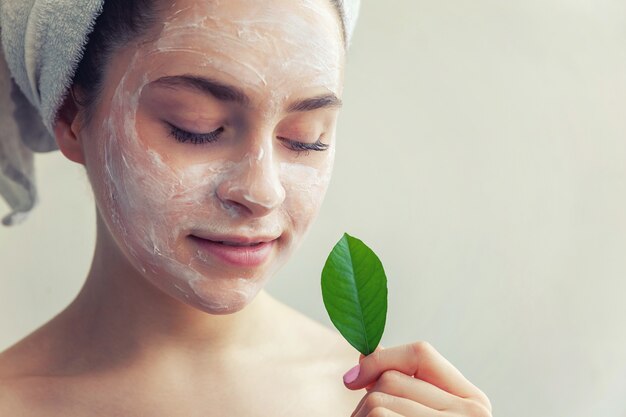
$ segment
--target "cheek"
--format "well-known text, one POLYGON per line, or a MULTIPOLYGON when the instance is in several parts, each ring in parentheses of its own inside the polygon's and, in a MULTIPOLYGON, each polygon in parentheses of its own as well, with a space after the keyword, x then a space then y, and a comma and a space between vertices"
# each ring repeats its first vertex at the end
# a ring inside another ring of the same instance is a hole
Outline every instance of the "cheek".
POLYGON ((286 191, 285 209, 291 219, 296 230, 303 233, 307 230, 317 215, 322 204, 331 177, 332 169, 332 154, 324 165, 318 167, 314 167, 302 164, 282 162, 280 166, 281 181, 286 191))
POLYGON ((101 167, 103 175, 95 181, 100 180, 98 193, 99 205, 114 235, 133 257, 148 260, 153 267, 159 259, 156 255, 165 255, 175 250, 174 233, 163 233, 164 230, 172 230, 181 213, 173 198, 179 185, 172 171, 168 170, 157 155, 138 146, 132 135, 121 135, 120 126, 112 126, 98 141, 101 145, 98 155, 97 166, 101 167))
POLYGON ((96 142, 103 145, 92 155, 96 158, 90 166, 98 168, 99 173, 92 171, 90 175, 103 217, 119 247, 135 268, 161 289, 209 313, 220 314, 237 311, 250 302, 261 288, 264 281, 269 275, 257 271, 253 274, 242 271, 230 271, 216 264, 210 259, 203 259, 186 240, 186 235, 194 226, 216 231, 228 224, 220 214, 225 212, 217 207, 218 201, 214 196, 217 185, 236 168, 229 161, 216 161, 210 164, 195 165, 185 169, 175 169, 166 164, 158 153, 142 148, 134 135, 120 135, 119 129, 115 126, 96 142))
POLYGON ((215 230, 224 226, 219 214, 225 212, 215 191, 222 180, 232 172, 234 163, 220 160, 179 169, 170 166, 157 151, 144 148, 134 137, 111 135, 100 153, 104 156, 99 164, 104 167, 101 200, 113 227, 133 256, 155 267, 174 260, 189 266, 194 255, 184 243, 186 233, 198 226, 215 230))
POLYGON ((99 209, 119 247, 123 249, 137 268, 143 272, 160 273, 166 265, 190 263, 191 254, 180 253, 181 230, 189 221, 190 205, 201 206, 209 198, 212 184, 208 181, 200 181, 190 174, 186 177, 163 161, 158 153, 148 148, 139 138, 136 127, 136 111, 139 94, 129 96, 122 80, 109 110, 108 117, 103 121, 99 130, 90 140, 91 147, 87 163, 88 173, 96 195, 99 209))

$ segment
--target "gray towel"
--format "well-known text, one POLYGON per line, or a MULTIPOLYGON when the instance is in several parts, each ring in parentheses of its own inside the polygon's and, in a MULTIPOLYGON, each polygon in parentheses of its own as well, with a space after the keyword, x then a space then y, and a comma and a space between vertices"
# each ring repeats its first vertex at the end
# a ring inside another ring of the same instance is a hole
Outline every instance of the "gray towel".
MULTIPOLYGON (((37 202, 37 195, 34 175, 33 152, 47 152, 57 149, 53 128, 57 111, 66 96, 76 68, 82 57, 87 39, 102 8, 103 0, 0 0, 0 194, 7 202, 13 211, 2 220, 3 225, 13 225, 24 219, 37 202)), ((352 36, 359 10, 360 0, 336 0, 342 8, 348 45, 352 36)))
POLYGON ((3 52, 0 57, 0 192, 13 211, 1 221, 6 225, 12 225, 23 219, 36 203, 37 199, 34 174, 33 152, 46 152, 57 149, 53 134, 53 125, 57 110, 64 99, 76 68, 82 56, 84 46, 102 6, 102 0, 0 0, 0 38, 3 52))
POLYGON ((24 218, 24 214, 30 210, 36 202, 37 196, 34 184, 33 149, 28 146, 32 138, 35 146, 51 142, 50 137, 36 111, 23 95, 18 87, 12 80, 6 63, 0 53, 0 90, 9 94, 0 94, 0 152, 0 192, 13 211, 2 220, 3 224, 10 225, 17 223, 24 218))

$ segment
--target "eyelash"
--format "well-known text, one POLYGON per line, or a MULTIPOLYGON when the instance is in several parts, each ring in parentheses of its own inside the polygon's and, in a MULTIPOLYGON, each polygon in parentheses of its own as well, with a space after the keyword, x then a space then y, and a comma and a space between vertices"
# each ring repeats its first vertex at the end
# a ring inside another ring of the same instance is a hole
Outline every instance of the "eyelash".
MULTIPOLYGON (((198 134, 186 131, 168 123, 170 130, 170 135, 176 140, 181 143, 191 143, 195 145, 200 145, 215 142, 224 130, 223 126, 209 133, 198 134)), ((329 147, 329 145, 321 142, 320 138, 314 143, 301 142, 282 137, 277 137, 280 141, 286 145, 290 150, 294 151, 299 155, 304 152, 306 156, 311 151, 326 151, 329 147)))
POLYGON ((309 143, 296 141, 286 138, 282 137, 277 137, 280 141, 286 145, 290 150, 295 151, 298 156, 303 153, 306 157, 311 151, 325 151, 329 148, 329 144, 322 143, 320 139, 313 143, 309 143))
POLYGON ((211 132, 207 133, 199 134, 186 131, 168 123, 170 130, 170 135, 176 140, 181 143, 185 143, 189 142, 198 145, 214 142, 217 140, 225 128, 221 127, 211 132))

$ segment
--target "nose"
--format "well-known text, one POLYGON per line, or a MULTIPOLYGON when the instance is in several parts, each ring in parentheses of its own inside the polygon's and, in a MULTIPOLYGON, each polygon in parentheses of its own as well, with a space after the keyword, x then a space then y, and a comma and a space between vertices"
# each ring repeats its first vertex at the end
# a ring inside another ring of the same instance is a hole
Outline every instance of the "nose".
POLYGON ((282 186, 270 145, 267 149, 261 147, 254 152, 246 154, 241 162, 237 164, 221 183, 217 186, 217 196, 226 206, 231 207, 255 217, 262 217, 277 209, 283 202, 285 198, 285 190, 282 186))

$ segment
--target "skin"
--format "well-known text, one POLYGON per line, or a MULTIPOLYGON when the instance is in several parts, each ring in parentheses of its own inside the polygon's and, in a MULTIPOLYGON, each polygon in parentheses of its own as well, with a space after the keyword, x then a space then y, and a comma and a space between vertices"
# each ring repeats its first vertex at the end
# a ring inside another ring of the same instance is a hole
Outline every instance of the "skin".
POLYGON ((180 0, 163 11, 162 20, 144 38, 135 40, 116 53, 106 69, 104 87, 92 118, 87 122, 84 111, 68 96, 55 128, 58 146, 68 159, 84 165, 93 188, 97 209, 97 241, 92 267, 77 298, 55 318, 0 355, 0 415, 281 416, 322 416, 441 415, 490 416, 490 406, 486 397, 428 345, 418 344, 380 350, 360 361, 361 372, 355 382, 342 383, 340 375, 355 364, 358 355, 337 334, 272 298, 262 287, 297 248, 319 211, 332 171, 338 103, 313 110, 294 109, 294 103, 317 97, 342 97, 344 59, 340 23, 333 7, 323 0, 274 0, 261 3, 251 0, 218 1, 180 0), (201 250, 193 236, 239 235, 276 237, 266 261, 257 266, 232 266, 201 250), (237 88, 247 98, 241 101, 210 93, 187 81, 190 74, 237 88), (176 142, 171 125, 200 134, 222 129, 217 141, 200 145, 176 142), (329 146, 327 150, 302 153, 292 147, 294 139, 308 144, 319 140, 329 146))

